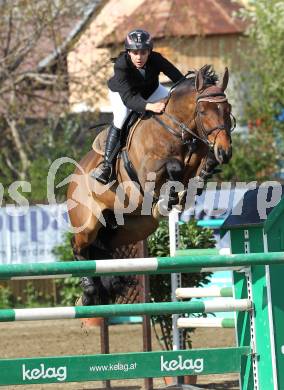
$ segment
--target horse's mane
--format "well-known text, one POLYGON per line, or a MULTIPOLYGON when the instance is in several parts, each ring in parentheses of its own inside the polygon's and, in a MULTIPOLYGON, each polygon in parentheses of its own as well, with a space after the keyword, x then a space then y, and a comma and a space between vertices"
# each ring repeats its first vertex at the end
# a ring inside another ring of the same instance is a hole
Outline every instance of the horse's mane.
POLYGON ((206 64, 200 69, 202 73, 204 81, 205 81, 205 85, 216 85, 217 81, 218 81, 218 77, 212 65, 208 65, 206 64))
MULTIPOLYGON (((195 82, 197 73, 198 72, 194 70, 190 70, 187 74, 184 79, 182 79, 171 88, 171 92, 174 91, 178 94, 186 92, 188 92, 188 88, 190 85, 191 89, 195 89, 195 82)), ((219 79, 212 65, 205 64, 200 70, 203 76, 205 86, 216 85, 219 79)))

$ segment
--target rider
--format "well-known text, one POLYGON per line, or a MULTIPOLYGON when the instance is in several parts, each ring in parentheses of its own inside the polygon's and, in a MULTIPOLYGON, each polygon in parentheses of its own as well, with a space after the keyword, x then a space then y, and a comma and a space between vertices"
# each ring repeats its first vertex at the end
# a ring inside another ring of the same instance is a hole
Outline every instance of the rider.
POLYGON ((164 111, 166 103, 162 100, 168 96, 168 90, 160 84, 158 78, 161 71, 174 82, 179 81, 183 76, 181 72, 158 52, 152 51, 153 47, 153 42, 149 33, 141 29, 135 29, 127 34, 125 41, 125 51, 121 53, 115 61, 114 68, 114 76, 108 81, 109 95, 114 117, 108 132, 106 143, 104 162, 102 167, 93 173, 93 177, 103 184, 107 184, 110 180, 113 166, 120 146, 121 130, 126 119, 132 110, 142 114, 146 111, 150 111, 159 114, 164 111))

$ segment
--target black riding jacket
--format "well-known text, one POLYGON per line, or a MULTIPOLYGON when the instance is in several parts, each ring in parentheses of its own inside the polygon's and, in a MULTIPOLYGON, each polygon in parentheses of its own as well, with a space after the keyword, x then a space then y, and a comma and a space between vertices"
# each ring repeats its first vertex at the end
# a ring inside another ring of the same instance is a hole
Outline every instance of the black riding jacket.
POLYGON ((145 79, 132 62, 130 57, 127 52, 121 53, 114 63, 114 76, 108 80, 108 85, 109 89, 114 92, 119 92, 123 102, 128 108, 138 112, 144 112, 147 101, 146 101, 159 86, 159 76, 160 72, 164 73, 167 76, 175 83, 183 77, 182 73, 170 62, 161 55, 160 53, 152 51, 149 56, 147 62, 144 67, 145 71, 145 79))

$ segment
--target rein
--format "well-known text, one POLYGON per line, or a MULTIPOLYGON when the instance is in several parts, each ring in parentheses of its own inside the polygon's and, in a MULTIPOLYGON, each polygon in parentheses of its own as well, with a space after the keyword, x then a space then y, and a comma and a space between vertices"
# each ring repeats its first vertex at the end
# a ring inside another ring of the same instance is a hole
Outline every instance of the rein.
MULTIPOLYGON (((178 120, 172 115, 165 112, 163 114, 175 124, 179 127, 177 129, 165 123, 159 116, 155 115, 153 117, 157 122, 169 132, 177 138, 181 140, 184 145, 190 144, 195 138, 199 140, 208 146, 210 150, 214 149, 215 142, 218 135, 220 131, 227 130, 224 124, 215 126, 215 127, 208 130, 204 127, 203 123, 200 117, 200 113, 198 109, 199 103, 203 101, 209 102, 220 103, 227 102, 227 98, 225 94, 221 92, 213 93, 202 94, 196 97, 196 105, 193 119, 190 122, 194 121, 195 125, 194 128, 197 127, 201 130, 203 137, 198 135, 194 130, 184 123, 178 120), (216 136, 213 143, 208 140, 207 138, 211 133, 219 128, 219 131, 216 136), (193 136, 193 140, 189 140, 185 135, 189 134, 193 136)), ((173 86, 170 91, 169 101, 173 91, 176 86, 186 79, 186 76, 192 73, 194 73, 190 70, 186 75, 173 86)), ((228 131, 229 135, 235 129, 236 125, 236 120, 232 113, 229 114, 233 120, 233 124, 232 128, 228 131)))
MULTIPOLYGON (((171 121, 171 125, 167 124, 160 116, 153 113, 150 116, 168 132, 181 141, 182 145, 186 145, 188 148, 188 155, 187 159, 189 160, 197 146, 197 141, 200 141, 208 146, 208 150, 205 161, 205 166, 201 171, 199 175, 200 179, 204 180, 212 174, 211 164, 208 169, 207 164, 210 159, 210 155, 214 152, 214 148, 219 132, 225 130, 230 136, 236 125, 236 120, 232 113, 229 113, 233 120, 233 126, 228 131, 224 124, 216 126, 213 128, 208 130, 204 127, 202 119, 200 117, 201 114, 198 108, 201 101, 218 103, 227 102, 227 97, 221 90, 217 92, 206 92, 207 87, 203 92, 203 93, 197 96, 194 114, 189 124, 179 121, 175 116, 165 112, 162 114, 171 121), (207 137, 214 131, 219 129, 219 131, 214 138, 214 142, 210 142, 207 137), (201 135, 196 133, 196 128, 200 131, 201 135), (191 126, 192 121, 193 125, 191 126)), ((141 193, 144 195, 144 191, 137 175, 135 168, 129 159, 126 149, 122 154, 125 168, 129 177, 132 181, 136 182, 141 193)), ((186 76, 197 73, 193 71, 189 71, 186 75, 173 85, 170 90, 167 102, 168 103, 172 95, 173 90, 181 83, 188 79, 186 76)))

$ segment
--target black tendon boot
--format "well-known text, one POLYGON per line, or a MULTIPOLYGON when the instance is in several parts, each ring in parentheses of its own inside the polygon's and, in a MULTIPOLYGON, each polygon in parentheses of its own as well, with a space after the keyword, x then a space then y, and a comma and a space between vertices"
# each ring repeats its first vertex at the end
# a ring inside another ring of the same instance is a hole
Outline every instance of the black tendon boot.
POLYGON ((117 128, 113 125, 111 125, 108 132, 105 149, 105 153, 103 166, 95 170, 91 176, 101 183, 106 185, 111 179, 113 168, 114 168, 117 155, 120 149, 120 142, 121 130, 117 128))

